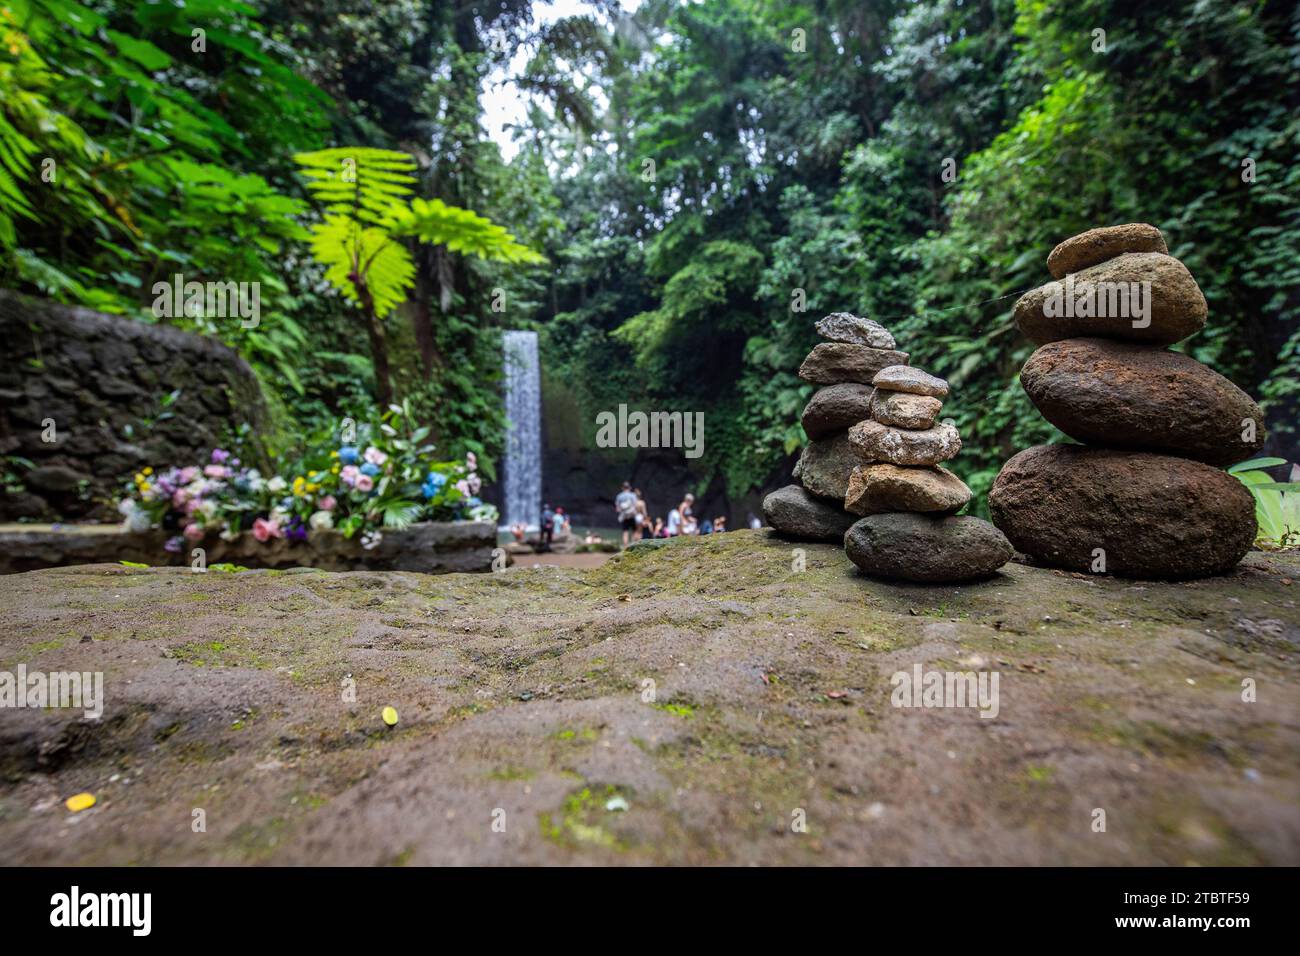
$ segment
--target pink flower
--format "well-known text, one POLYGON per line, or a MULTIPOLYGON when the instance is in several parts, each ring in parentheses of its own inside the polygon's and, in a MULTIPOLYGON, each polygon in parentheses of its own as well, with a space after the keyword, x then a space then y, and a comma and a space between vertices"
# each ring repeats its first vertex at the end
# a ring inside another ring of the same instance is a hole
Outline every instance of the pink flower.
POLYGON ((340 480, 345 484, 351 487, 356 485, 358 480, 362 476, 358 467, 354 465, 347 465, 342 468, 340 475, 340 480))
POLYGON ((185 527, 183 533, 185 538, 194 543, 200 541, 204 536, 205 532, 203 527, 196 522, 192 522, 185 527))
POLYGON ((225 478, 228 474, 228 469, 221 465, 211 464, 204 467, 203 471, 206 476, 210 478, 225 478))
POLYGON ((280 537, 281 533, 278 521, 258 518, 254 520, 253 529, 253 534, 256 540, 260 542, 266 542, 269 538, 276 537, 280 537))
POLYGON ((470 470, 476 470, 477 466, 477 462, 476 455, 472 452, 467 452, 465 458, 466 464, 470 470))
POLYGON ((177 483, 181 485, 187 485, 193 481, 197 476, 198 472, 197 468, 191 466, 187 466, 179 471, 177 478, 177 483))
POLYGON ((455 485, 456 489, 464 496, 468 497, 471 493, 469 484, 467 480, 461 479, 455 485))
POLYGON ((192 515, 194 511, 198 509, 201 503, 198 499, 190 499, 183 505, 183 511, 185 515, 192 515))
POLYGON ((466 479, 471 493, 474 495, 478 495, 481 488, 481 480, 477 474, 472 474, 466 479))
POLYGON ((384 452, 373 446, 369 446, 364 453, 364 459, 368 462, 379 466, 384 464, 388 456, 384 452))
POLYGON ((177 489, 173 494, 171 499, 173 508, 178 510, 184 507, 186 503, 190 500, 190 496, 187 490, 183 489, 177 489))
POLYGON ((319 510, 326 511, 331 511, 336 507, 337 503, 336 499, 331 495, 327 495, 320 498, 317 503, 319 510))
POLYGON ((368 492, 372 490, 374 486, 373 480, 369 475, 360 474, 357 478, 355 484, 356 489, 363 492, 368 492))

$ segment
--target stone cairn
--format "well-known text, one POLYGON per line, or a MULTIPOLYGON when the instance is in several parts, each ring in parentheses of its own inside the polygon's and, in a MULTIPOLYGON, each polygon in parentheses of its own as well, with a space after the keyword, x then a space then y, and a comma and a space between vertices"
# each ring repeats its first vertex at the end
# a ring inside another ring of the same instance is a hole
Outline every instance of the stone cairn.
POLYGON ((1155 579, 1184 579, 1222 572, 1236 564, 1252 546, 1256 532, 1255 506, 1250 491, 1220 468, 1257 454, 1264 442, 1263 414, 1257 404, 1230 381, 1186 355, 1165 349, 1203 328, 1208 315, 1207 301, 1185 265, 1170 255, 1160 230, 1145 223, 1093 229, 1060 243, 1048 257, 1048 269, 1056 280, 1021 297, 1014 314, 1019 330, 1038 346, 1021 371, 1021 384, 1043 417, 1081 445, 1059 444, 1031 447, 1008 460, 988 496, 992 519, 1018 549, 1043 564, 1079 571, 1155 579))
POLYGON ((953 515, 968 503, 971 493, 963 482, 940 464, 956 456, 962 445, 955 427, 936 422, 949 384, 907 364, 909 355, 895 350, 894 337, 876 321, 836 312, 820 320, 815 329, 826 341, 817 345, 801 365, 799 377, 820 386, 803 411, 801 421, 809 440, 792 474, 800 481, 769 494, 762 505, 768 524, 783 535, 808 540, 842 540, 849 558, 865 572, 881 578, 927 582, 955 582, 987 577, 1012 557, 1013 549, 1002 533, 982 519, 953 515))

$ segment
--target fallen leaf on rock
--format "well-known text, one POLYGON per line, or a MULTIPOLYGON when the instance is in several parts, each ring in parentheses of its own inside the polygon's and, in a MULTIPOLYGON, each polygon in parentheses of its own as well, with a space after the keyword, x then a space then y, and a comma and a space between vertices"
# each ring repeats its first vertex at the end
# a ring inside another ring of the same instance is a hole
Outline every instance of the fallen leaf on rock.
POLYGON ((70 797, 65 801, 65 805, 69 811, 76 813, 94 806, 96 802, 96 797, 92 794, 87 792, 83 792, 70 797))
POLYGON ((391 706, 386 706, 381 713, 382 718, 385 724, 391 727, 397 725, 399 718, 397 710, 391 706))

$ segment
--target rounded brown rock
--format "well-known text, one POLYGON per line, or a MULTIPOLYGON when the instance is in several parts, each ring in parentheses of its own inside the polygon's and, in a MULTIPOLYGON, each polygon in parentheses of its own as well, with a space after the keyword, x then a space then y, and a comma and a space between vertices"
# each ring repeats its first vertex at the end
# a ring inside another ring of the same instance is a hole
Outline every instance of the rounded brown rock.
POLYGON ((809 438, 815 439, 836 431, 845 429, 871 416, 873 387, 859 383, 840 383, 819 388, 806 405, 801 416, 801 424, 809 438))
POLYGON ((1127 253, 1168 253, 1166 242, 1159 229, 1147 223, 1130 223, 1121 225, 1095 228, 1065 240, 1056 246, 1048 256, 1047 265, 1050 273, 1057 279, 1127 253))
POLYGON ((942 517, 909 513, 874 514, 857 521, 844 536, 845 553, 864 573, 881 578, 926 583, 953 583, 989 578, 1014 555, 1013 548, 1002 533, 987 521, 971 516, 942 517))
POLYGON ((794 475, 809 492, 820 497, 831 499, 842 505, 847 489, 848 479, 854 467, 862 463, 862 457, 859 451, 850 443, 846 432, 842 431, 808 442, 795 466, 794 475))
POLYGON ((1225 466, 1252 457, 1264 446, 1264 413, 1248 395, 1223 376, 1184 354, 1136 344, 1086 338, 1053 342, 1038 349, 1025 364, 1020 377, 1025 391, 1046 419, 1070 437, 1085 443, 1149 451, 1194 459, 1212 465, 1225 466))
POLYGON ((1014 308, 1015 321, 1023 334, 1037 345, 1070 338, 1087 337, 1111 338, 1168 346, 1192 335, 1204 326, 1208 313, 1207 302, 1191 274, 1178 259, 1158 253, 1128 253, 1034 289, 1020 298, 1014 308), (1090 311, 1103 314, 1080 315, 1076 304, 1087 300, 1090 288, 1094 304, 1090 311), (1136 291, 1146 303, 1143 310, 1131 296, 1123 294, 1136 291), (1149 283, 1149 298, 1143 290, 1143 282, 1149 283), (1145 310, 1145 317, 1135 314, 1145 310))
POLYGON ((897 465, 935 465, 955 457, 961 449, 961 440, 957 429, 950 424, 942 423, 925 430, 898 429, 869 420, 853 425, 848 432, 848 440, 861 459, 869 461, 882 461, 897 465))
POLYGON ((762 509, 769 526, 787 536, 807 540, 839 541, 857 517, 847 513, 832 503, 809 494, 803 487, 791 484, 771 493, 764 498, 762 509))
POLYGON ((1178 580, 1220 573, 1233 567, 1252 546, 1256 532, 1255 505, 1251 493, 1233 476, 1205 464, 1171 456, 1073 445, 1043 445, 1027 449, 1010 458, 996 479, 987 499, 992 520, 1017 549, 1043 564, 1083 572, 1105 573, 1134 578, 1178 580))
POLYGON ((950 471, 940 466, 926 467, 904 467, 882 462, 857 466, 849 477, 844 509, 858 515, 895 512, 955 513, 970 501, 971 492, 964 482, 950 471))
POLYGON ((802 363, 798 373, 801 379, 816 384, 832 384, 848 382, 870 384, 875 375, 882 369, 892 365, 905 365, 910 357, 906 353, 893 350, 877 349, 863 345, 839 342, 822 342, 815 346, 802 363))
POLYGON ((904 392, 876 389, 870 400, 869 413, 871 418, 884 425, 905 429, 922 430, 933 426, 942 407, 942 403, 938 398, 904 392))

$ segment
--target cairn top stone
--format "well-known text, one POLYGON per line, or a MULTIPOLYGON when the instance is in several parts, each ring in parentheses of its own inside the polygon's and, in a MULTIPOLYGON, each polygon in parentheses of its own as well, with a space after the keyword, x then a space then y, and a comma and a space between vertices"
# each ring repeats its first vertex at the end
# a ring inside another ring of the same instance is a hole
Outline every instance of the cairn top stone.
POLYGON ((875 387, 886 390, 940 398, 946 397, 950 388, 946 381, 916 368, 905 365, 894 365, 882 369, 872 378, 872 383, 875 387))
POLYGON ((1126 253, 1168 253, 1166 242, 1159 229, 1147 223, 1130 223, 1092 229, 1065 240, 1056 246, 1049 255, 1047 261, 1048 269, 1054 278, 1059 279, 1070 273, 1093 266, 1126 253))
POLYGON ((885 328, 873 320, 846 312, 836 312, 825 316, 816 323, 815 328, 820 336, 829 341, 863 345, 879 349, 893 349, 897 346, 893 335, 885 328))

